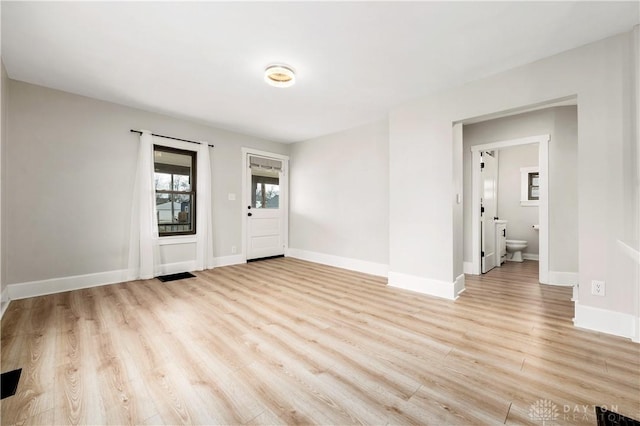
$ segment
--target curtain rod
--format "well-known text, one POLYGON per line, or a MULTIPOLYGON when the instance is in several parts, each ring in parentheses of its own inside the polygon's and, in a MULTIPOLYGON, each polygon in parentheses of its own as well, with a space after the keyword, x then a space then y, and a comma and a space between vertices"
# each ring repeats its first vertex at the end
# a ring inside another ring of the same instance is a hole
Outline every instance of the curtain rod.
MULTIPOLYGON (((152 133, 151 134, 152 136, 161 137, 174 140, 186 142, 191 143, 201 144, 202 142, 195 141, 179 138, 163 135, 152 133)), ((131 129, 130 132, 135 133, 137 133, 141 135, 143 132, 139 130, 137 130, 131 129)), ((215 145, 208 144, 208 146, 213 148, 214 146, 215 145)))

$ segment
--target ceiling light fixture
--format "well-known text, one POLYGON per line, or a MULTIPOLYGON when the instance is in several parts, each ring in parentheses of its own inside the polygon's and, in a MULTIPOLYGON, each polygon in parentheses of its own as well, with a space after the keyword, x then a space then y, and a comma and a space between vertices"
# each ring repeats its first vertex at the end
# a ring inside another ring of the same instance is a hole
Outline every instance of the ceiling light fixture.
POLYGON ((264 78, 267 83, 275 87, 288 87, 292 86, 295 82, 295 74, 294 70, 290 67, 286 65, 280 64, 274 64, 268 66, 265 70, 264 78))

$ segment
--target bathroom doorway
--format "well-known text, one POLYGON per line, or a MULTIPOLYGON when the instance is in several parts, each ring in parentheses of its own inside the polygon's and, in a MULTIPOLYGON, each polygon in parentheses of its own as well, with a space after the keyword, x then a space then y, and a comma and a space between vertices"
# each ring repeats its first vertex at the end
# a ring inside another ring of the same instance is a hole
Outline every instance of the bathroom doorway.
MULTIPOLYGON (((513 260, 521 258, 530 265, 524 275, 530 275, 532 267, 540 272, 535 281, 545 284, 576 287, 578 283, 578 114, 577 98, 573 97, 515 112, 472 118, 455 125, 461 142, 463 193, 461 198, 463 222, 462 233, 463 272, 467 275, 482 275, 482 220, 498 228, 494 233, 499 234, 501 225, 505 227, 503 241, 496 241, 496 259, 505 254, 500 245, 511 239, 508 256, 513 260), (481 217, 484 184, 480 181, 482 163, 480 154, 486 152, 498 159, 497 214, 481 217), (537 160, 514 164, 514 151, 530 151, 518 157, 537 160), (505 183, 509 183, 507 198, 511 199, 512 205, 505 208, 505 183), (532 216, 536 209, 540 212, 537 220, 532 216), (511 168, 511 173, 504 174, 505 168, 511 168), (538 204, 535 209, 527 203, 538 204)), ((519 270, 523 263, 511 262, 505 263, 513 270, 519 270)))
MULTIPOLYGON (((529 224, 538 235, 538 274, 540 283, 549 284, 549 277, 548 257, 549 253, 548 221, 548 145, 550 138, 549 134, 538 135, 471 146, 471 169, 472 183, 471 212, 476 212, 471 214, 472 266, 471 273, 478 274, 486 272, 508 260, 523 261, 522 252, 527 246, 528 240, 509 240, 509 218, 500 216, 501 210, 498 206, 498 197, 499 179, 498 166, 500 151, 513 147, 522 147, 537 148, 537 166, 520 167, 516 184, 520 189, 520 205, 524 207, 537 207, 538 212, 537 217, 530 217, 529 224)), ((516 178, 512 174, 509 178, 512 187, 516 178)))

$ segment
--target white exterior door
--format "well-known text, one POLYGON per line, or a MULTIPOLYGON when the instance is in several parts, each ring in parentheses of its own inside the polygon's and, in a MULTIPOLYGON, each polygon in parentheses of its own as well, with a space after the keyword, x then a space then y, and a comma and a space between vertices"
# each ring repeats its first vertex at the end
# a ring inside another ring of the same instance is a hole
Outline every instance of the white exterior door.
POLYGON ((497 253, 496 240, 496 230, 494 221, 497 216, 497 190, 498 162, 496 158, 485 151, 481 157, 484 165, 481 169, 481 252, 482 257, 481 259, 482 273, 485 273, 494 268, 497 263, 499 254, 497 253))
POLYGON ((247 197, 245 201, 246 205, 247 260, 284 255, 285 216, 284 212, 286 208, 286 186, 283 181, 287 162, 283 160, 259 156, 252 154, 247 154, 247 177, 246 181, 248 185, 247 197))

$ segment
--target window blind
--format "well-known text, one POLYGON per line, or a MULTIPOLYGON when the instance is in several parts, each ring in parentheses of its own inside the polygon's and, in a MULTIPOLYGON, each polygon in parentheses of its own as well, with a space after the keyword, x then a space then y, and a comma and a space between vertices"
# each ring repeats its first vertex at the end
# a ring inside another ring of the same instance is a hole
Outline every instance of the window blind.
POLYGON ((249 156, 249 162, 251 168, 257 168, 271 170, 282 171, 282 161, 278 160, 261 157, 253 156, 249 156))

